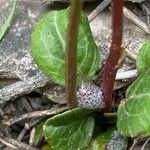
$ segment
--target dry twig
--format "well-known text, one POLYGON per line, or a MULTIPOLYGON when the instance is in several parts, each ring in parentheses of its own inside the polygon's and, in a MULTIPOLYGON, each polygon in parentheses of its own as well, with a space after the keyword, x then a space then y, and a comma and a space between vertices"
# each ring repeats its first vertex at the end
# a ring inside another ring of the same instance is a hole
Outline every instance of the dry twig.
POLYGON ((26 94, 36 89, 44 86, 50 82, 47 78, 47 77, 36 75, 31 78, 24 81, 19 81, 11 85, 7 86, 3 87, 5 88, 0 89, 0 104, 4 103, 10 100, 10 99, 14 99, 21 95, 26 94))
POLYGON ((148 25, 137 16, 128 9, 125 7, 123 9, 124 16, 130 20, 134 23, 140 28, 147 33, 150 34, 150 31, 148 25))
POLYGON ((88 17, 88 18, 90 22, 102 11, 110 4, 112 0, 103 0, 90 14, 88 17))
POLYGON ((22 150, 40 150, 34 147, 32 147, 26 144, 15 140, 11 138, 5 137, 7 136, 1 137, 0 135, 0 142, 1 142, 6 145, 12 148, 22 150))
POLYGON ((20 133, 18 137, 17 136, 17 141, 21 141, 26 133, 27 131, 27 129, 25 127, 20 133))
MULTIPOLYGON (((123 11, 124 16, 130 20, 140 28, 147 33, 150 34, 150 30, 147 24, 143 21, 131 11, 127 8, 125 7, 124 6, 123 11)), ((102 11, 110 4, 112 0, 103 0, 101 4, 98 5, 95 9, 96 10, 93 10, 89 16, 88 15, 89 21, 91 21, 102 11)))
POLYGON ((121 72, 117 72, 116 76, 116 80, 122 80, 136 77, 138 74, 136 69, 134 70, 130 70, 121 72))
POLYGON ((38 123, 41 119, 42 118, 37 118, 39 119, 34 120, 36 119, 32 120, 30 121, 32 122, 27 123, 26 122, 23 130, 22 130, 17 139, 19 141, 21 141, 24 136, 29 129, 31 129, 31 127, 32 127, 38 123))
POLYGON ((150 140, 150 137, 148 138, 147 139, 143 145, 141 149, 142 150, 144 150, 147 144, 150 140))
POLYGON ((26 119, 32 118, 43 117, 56 114, 60 113, 67 110, 69 108, 67 107, 61 107, 63 108, 53 109, 53 108, 49 110, 39 111, 37 111, 29 113, 24 114, 17 117, 16 115, 14 118, 12 118, 6 122, 4 124, 9 126, 19 121, 26 119))

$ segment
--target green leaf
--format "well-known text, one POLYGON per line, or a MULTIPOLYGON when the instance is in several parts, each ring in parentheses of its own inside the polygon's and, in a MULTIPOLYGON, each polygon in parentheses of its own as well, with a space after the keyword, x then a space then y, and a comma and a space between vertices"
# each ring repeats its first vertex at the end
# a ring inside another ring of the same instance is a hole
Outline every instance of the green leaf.
POLYGON ((118 117, 117 123, 118 129, 123 135, 130 136, 136 136, 140 134, 149 134, 150 136, 150 129, 149 131, 150 124, 150 120, 148 116, 149 116, 150 112, 150 69, 146 69, 148 70, 146 71, 137 78, 138 79, 134 81, 127 90, 126 95, 126 100, 122 103, 119 106, 117 115, 118 117))
MULTIPOLYGON (((68 22, 68 15, 69 9, 64 9, 66 10, 56 11, 52 11, 50 12, 41 19, 37 24, 32 33, 31 46, 32 51, 32 55, 40 69, 52 80, 57 83, 63 85, 65 84, 65 46, 67 34, 68 22)), ((90 29, 89 23, 87 17, 83 14, 82 13, 79 29, 78 41, 77 52, 77 80, 78 84, 82 82, 81 81, 85 76, 85 80, 90 79, 94 76, 99 64, 99 51, 93 39, 90 29)))
POLYGON ((14 0, 14 3, 10 14, 4 24, 0 29, 0 41, 1 41, 5 33, 10 25, 11 22, 15 11, 17 0, 14 0))
POLYGON ((87 117, 81 120, 75 121, 69 124, 60 126, 55 126, 51 125, 47 126, 45 123, 44 130, 45 137, 48 142, 51 146, 52 150, 79 150, 85 148, 89 143, 91 139, 93 131, 94 125, 94 119, 90 117, 88 119, 87 117))
POLYGON ((137 58, 136 65, 139 72, 140 73, 141 73, 147 70, 148 68, 149 70, 150 62, 150 40, 149 40, 147 41, 146 41, 140 50, 137 58))
POLYGON ((89 143, 91 139, 93 131, 94 125, 94 120, 92 117, 88 117, 88 115, 90 111, 88 110, 81 109, 77 108, 72 111, 71 110, 53 117, 47 120, 43 128, 44 135, 46 139, 50 145, 52 149, 53 150, 80 150, 86 147, 89 143))
POLYGON ((69 110, 61 114, 59 114, 49 119, 49 121, 48 120, 47 125, 48 125, 48 122, 51 124, 55 126, 64 125, 74 122, 74 120, 78 120, 83 118, 91 113, 95 111, 95 110, 84 109, 80 108, 74 108, 76 109, 69 110))
POLYGON ((90 144, 86 150, 105 150, 106 149, 105 145, 106 146, 111 138, 111 135, 114 130, 114 128, 109 128, 111 129, 108 129, 102 132, 96 136, 97 137, 93 139, 90 144))
POLYGON ((35 133, 33 143, 35 145, 37 145, 42 138, 43 134, 43 126, 45 122, 44 120, 43 122, 39 123, 36 128, 35 131, 35 133))
POLYGON ((145 93, 147 94, 141 94, 132 96, 129 98, 128 98, 123 102, 119 105, 117 115, 118 115, 117 126, 118 129, 121 133, 122 134, 126 136, 129 136, 133 137, 142 134, 150 135, 150 116, 149 118, 150 110, 150 93, 145 93))
POLYGON ((44 143, 46 144, 42 145, 41 150, 51 150, 51 148, 49 144, 48 143, 44 143))
POLYGON ((126 92, 126 96, 127 98, 132 96, 141 94, 146 93, 150 93, 150 69, 146 69, 148 70, 146 71, 137 78, 128 88, 126 92))
POLYGON ((133 136, 131 137, 137 136, 140 134, 146 134, 150 135, 150 121, 149 117, 150 111, 150 67, 149 69, 150 63, 150 40, 149 40, 145 42, 140 51, 138 55, 137 62, 137 68, 140 75, 131 85, 127 90, 126 94, 126 98, 127 97, 125 101, 119 105, 117 116, 118 114, 118 117, 117 126, 119 131, 124 135, 129 136, 133 136))

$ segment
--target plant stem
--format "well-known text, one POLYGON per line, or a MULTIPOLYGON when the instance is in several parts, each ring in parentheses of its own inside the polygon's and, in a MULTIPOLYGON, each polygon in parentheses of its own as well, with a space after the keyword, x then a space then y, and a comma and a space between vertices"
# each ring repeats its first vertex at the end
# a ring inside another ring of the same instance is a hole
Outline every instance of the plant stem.
POLYGON ((68 28, 68 32, 66 48, 66 83, 66 88, 67 104, 69 108, 73 108, 76 107, 77 103, 76 96, 76 73, 77 63, 76 59, 77 51, 77 43, 78 31, 80 19, 80 11, 82 7, 82 0, 71 0, 70 15, 68 28))
POLYGON ((123 13, 123 0, 113 0, 112 3, 113 4, 112 9, 112 15, 113 19, 112 20, 112 31, 113 29, 112 37, 112 41, 111 45, 110 52, 105 65, 104 70, 102 77, 102 81, 101 86, 104 99, 106 106, 105 112, 109 112, 112 110, 113 104, 112 96, 115 79, 116 74, 117 70, 117 64, 120 57, 121 50, 122 36, 122 31, 123 13))

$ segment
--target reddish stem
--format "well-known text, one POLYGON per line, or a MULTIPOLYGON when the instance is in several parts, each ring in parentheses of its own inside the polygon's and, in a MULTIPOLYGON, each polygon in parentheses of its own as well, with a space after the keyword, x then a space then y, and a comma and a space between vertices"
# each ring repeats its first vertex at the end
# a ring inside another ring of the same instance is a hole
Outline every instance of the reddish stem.
POLYGON ((113 29, 112 37, 112 41, 110 49, 110 52, 105 65, 104 70, 102 77, 102 81, 101 85, 102 91, 104 98, 104 102, 105 100, 106 107, 105 111, 108 112, 110 112, 112 109, 113 105, 112 96, 115 79, 116 74, 117 70, 117 64, 120 57, 121 50, 122 36, 122 31, 123 13, 123 0, 113 0, 112 3, 113 4, 112 9, 112 15, 113 19, 112 20, 112 31, 113 29))

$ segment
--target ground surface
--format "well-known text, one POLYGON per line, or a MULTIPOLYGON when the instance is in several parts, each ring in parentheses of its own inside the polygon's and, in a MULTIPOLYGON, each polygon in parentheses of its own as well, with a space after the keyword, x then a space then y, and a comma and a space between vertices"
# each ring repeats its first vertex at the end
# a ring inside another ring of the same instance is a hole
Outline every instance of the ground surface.
MULTIPOLYGON (((66 101, 64 93, 64 88, 51 82, 47 78, 38 68, 34 62, 30 53, 30 42, 31 34, 32 30, 36 23, 42 15, 51 10, 55 8, 63 8, 67 7, 67 3, 61 3, 53 5, 48 3, 42 4, 40 0, 25 0, 23 1, 18 1, 13 21, 9 29, 0 43, 0 113, 1 119, 0 126, 2 127, 0 131, 2 130, 0 137, 5 141, 7 146, 1 143, 0 145, 0 149, 9 149, 13 147, 9 145, 11 139, 24 142, 30 145, 27 149, 33 149, 32 144, 29 140, 29 138, 32 142, 30 133, 34 129, 34 125, 42 118, 38 117, 38 120, 34 118, 27 119, 13 125, 7 128, 3 123, 7 121, 11 118, 30 112, 41 110, 41 111, 50 109, 53 105, 56 110, 64 106, 54 105, 53 101, 63 105, 66 101), (29 128, 26 127, 28 124, 29 128), (52 101, 48 99, 49 97, 52 101), (30 131, 28 134, 27 131, 30 131), (7 134, 8 136, 4 135, 7 134)), ((139 28, 136 24, 124 17, 124 25, 123 44, 126 49, 128 53, 128 57, 119 72, 123 72, 135 69, 135 60, 138 52, 141 46, 146 39, 149 39, 149 34, 143 30, 139 28)), ((98 15, 94 20, 90 22, 92 33, 96 43, 100 50, 103 65, 108 55, 111 39, 111 12, 109 8, 107 8, 98 15)), ((11 0, 1 0, 0 3, 0 26, 3 25, 11 10, 13 1, 11 0)), ((134 12, 140 12, 139 18, 142 18, 145 22, 145 17, 142 9, 137 10, 137 8, 142 7, 142 4, 133 4, 132 2, 128 2, 126 7, 130 8, 134 12)), ((123 80, 116 81, 116 85, 115 89, 119 89, 127 85, 133 78, 127 80, 123 78, 123 80)), ((93 3, 87 2, 85 9, 88 16, 94 8, 98 5, 98 2, 93 3)), ((15 145, 17 148, 19 144, 15 145)), ((26 147, 28 145, 21 145, 26 147)), ((39 115, 37 112, 37 117, 39 115)))

